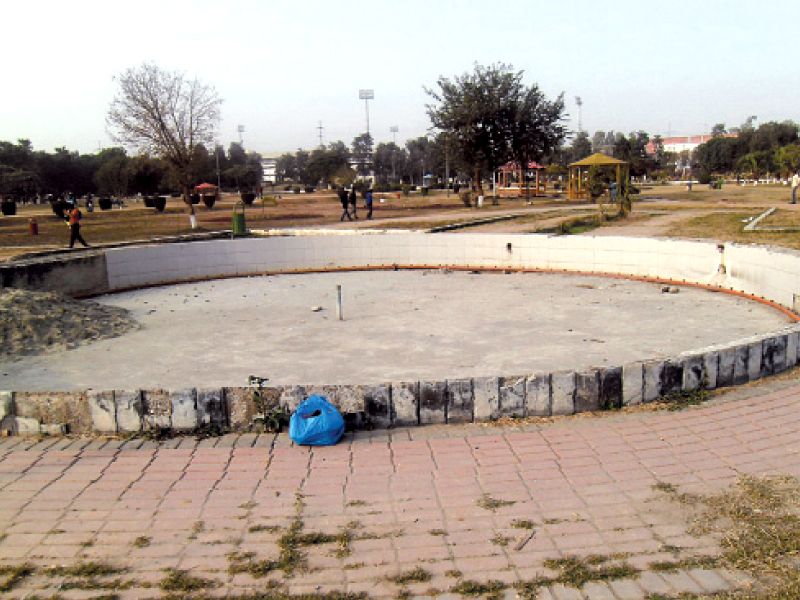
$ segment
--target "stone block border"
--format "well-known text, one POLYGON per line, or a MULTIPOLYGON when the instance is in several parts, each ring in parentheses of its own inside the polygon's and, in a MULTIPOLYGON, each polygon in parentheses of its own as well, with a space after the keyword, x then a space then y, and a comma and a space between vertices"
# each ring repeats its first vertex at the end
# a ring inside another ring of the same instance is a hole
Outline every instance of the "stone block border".
MULTIPOLYGON (((664 396, 747 383, 798 366, 800 354, 800 332, 794 327, 780 332, 662 360, 632 363, 622 366, 526 375, 437 381, 393 382, 375 385, 293 386, 264 388, 263 394, 271 408, 279 407, 291 413, 308 394, 322 394, 340 409, 351 429, 402 427, 432 424, 485 422, 504 417, 546 417, 601 410, 612 410, 653 401, 664 396)), ((187 433, 206 426, 242 431, 248 429, 256 412, 252 389, 228 387, 219 389, 127 390, 74 392, 0 392, 0 430, 10 435, 70 434, 129 434, 166 429, 187 433)))
MULTIPOLYGON (((434 235, 413 233, 405 235, 326 236, 305 235, 239 240, 133 246, 0 264, 0 285, 63 293, 75 296, 88 296, 140 287, 222 277, 355 269, 439 268, 570 272, 638 278, 693 285, 748 295, 781 309, 794 317, 800 295, 800 253, 788 250, 714 243, 606 237, 485 234, 434 235)), ((658 360, 577 372, 565 371, 442 381, 388 382, 380 385, 290 386, 264 390, 270 406, 292 410, 311 393, 323 394, 339 408, 352 428, 407 426, 446 423, 484 422, 506 416, 551 416, 612 409, 649 402, 666 395, 743 384, 790 369, 800 363, 800 325, 793 324, 780 331, 658 360)), ((0 431, 12 434, 72 433, 79 434, 123 434, 164 429, 189 432, 206 425, 245 431, 256 412, 251 388, 228 387, 219 389, 135 390, 68 392, 0 391, 0 431)))

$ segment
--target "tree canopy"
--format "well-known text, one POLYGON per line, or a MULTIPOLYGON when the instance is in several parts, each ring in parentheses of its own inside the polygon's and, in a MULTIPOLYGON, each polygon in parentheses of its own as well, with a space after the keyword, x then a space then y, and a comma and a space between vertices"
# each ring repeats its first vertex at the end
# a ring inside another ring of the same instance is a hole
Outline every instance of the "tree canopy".
POLYGON ((424 89, 434 102, 425 107, 433 125, 445 134, 461 160, 470 165, 475 175, 475 180, 481 194, 481 173, 485 170, 492 171, 510 160, 524 157, 529 160, 540 158, 560 145, 568 132, 563 124, 564 114, 563 94, 553 101, 548 101, 535 84, 527 88, 523 83, 523 72, 515 72, 510 65, 500 64, 487 67, 476 64, 473 72, 452 78, 440 77, 437 82, 438 89, 424 89))
POLYGON ((204 84, 196 78, 190 80, 184 73, 164 71, 154 64, 147 62, 138 67, 128 69, 118 78, 119 90, 110 107, 106 120, 110 132, 115 140, 138 151, 161 157, 169 164, 184 194, 184 198, 192 215, 193 208, 189 198, 189 189, 196 146, 213 143, 220 116, 221 101, 213 87, 204 84))

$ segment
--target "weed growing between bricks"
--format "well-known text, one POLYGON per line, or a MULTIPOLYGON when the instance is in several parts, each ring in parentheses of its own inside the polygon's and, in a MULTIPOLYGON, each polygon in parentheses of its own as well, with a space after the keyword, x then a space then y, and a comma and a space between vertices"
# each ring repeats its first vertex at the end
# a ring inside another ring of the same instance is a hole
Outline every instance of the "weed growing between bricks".
MULTIPOLYGON (((680 595, 687 600, 709 598, 720 600, 796 600, 800 598, 800 502, 800 480, 786 476, 768 476, 762 477, 744 476, 724 492, 708 495, 681 493, 676 486, 662 483, 653 486, 672 500, 694 509, 695 513, 689 533, 695 535, 714 535, 719 541, 721 552, 720 557, 702 558, 690 558, 683 561, 654 563, 650 568, 656 571, 668 571, 679 568, 697 566, 721 566, 749 573, 758 583, 750 590, 740 590, 704 596, 689 594, 680 595)), ((662 596, 651 595, 648 600, 668 600, 662 596)))

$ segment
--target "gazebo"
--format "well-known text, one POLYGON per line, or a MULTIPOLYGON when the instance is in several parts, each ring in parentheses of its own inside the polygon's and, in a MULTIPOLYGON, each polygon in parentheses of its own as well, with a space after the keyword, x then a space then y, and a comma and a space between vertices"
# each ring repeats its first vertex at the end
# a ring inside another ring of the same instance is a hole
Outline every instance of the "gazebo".
POLYGON ((628 163, 608 156, 602 153, 596 153, 586 158, 569 165, 569 176, 568 199, 581 199, 587 196, 586 183, 586 179, 589 170, 592 166, 601 167, 614 167, 616 171, 616 176, 617 190, 622 188, 623 175, 627 180, 628 174, 628 163))
POLYGON ((535 184, 527 188, 535 196, 546 193, 546 179, 544 176, 545 167, 535 162, 529 162, 525 173, 519 163, 511 161, 507 163, 499 168, 498 171, 500 178, 498 182, 498 192, 518 192, 518 196, 525 196, 524 178, 532 172, 535 173, 535 184))

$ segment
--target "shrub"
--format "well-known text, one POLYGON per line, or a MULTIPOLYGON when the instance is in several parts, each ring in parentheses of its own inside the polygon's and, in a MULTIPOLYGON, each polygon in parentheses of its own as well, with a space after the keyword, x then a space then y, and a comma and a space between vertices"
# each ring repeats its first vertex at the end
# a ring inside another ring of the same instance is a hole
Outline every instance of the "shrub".
POLYGON ((471 191, 467 190, 459 194, 459 198, 466 207, 472 207, 472 195, 471 191))
POLYGON ((413 186, 406 184, 405 183, 402 187, 402 191, 403 195, 407 197, 410 196, 411 191, 415 188, 413 186))

